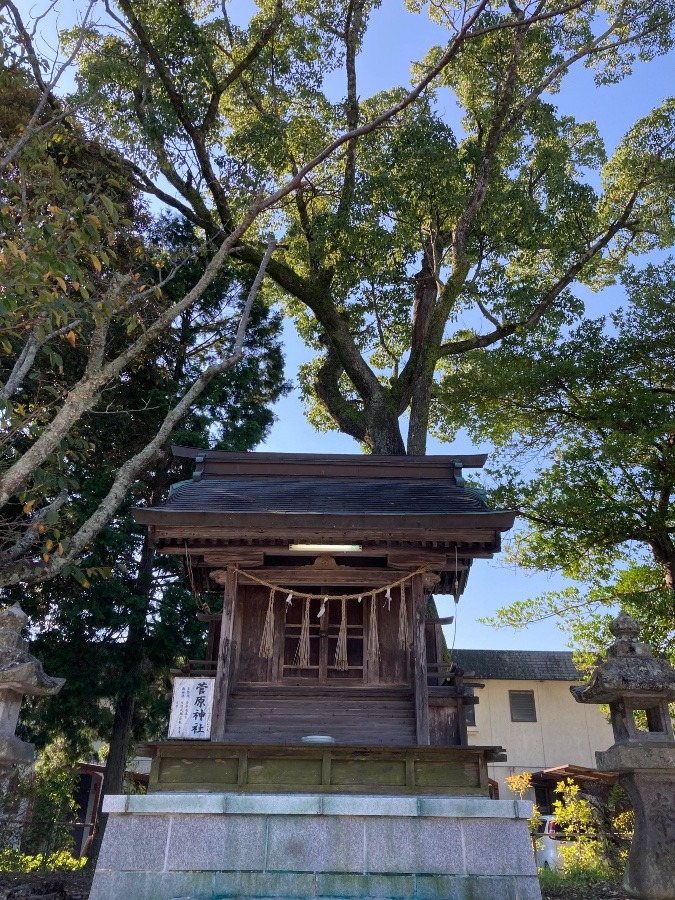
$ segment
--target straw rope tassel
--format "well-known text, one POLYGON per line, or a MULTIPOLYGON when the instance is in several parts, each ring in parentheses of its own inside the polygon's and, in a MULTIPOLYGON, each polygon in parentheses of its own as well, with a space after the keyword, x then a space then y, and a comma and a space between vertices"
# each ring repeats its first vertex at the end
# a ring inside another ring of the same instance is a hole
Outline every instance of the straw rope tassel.
POLYGON ((342 599, 341 614, 341 620, 335 656, 335 668, 340 671, 345 671, 348 669, 347 646, 347 622, 346 599, 342 599))
POLYGON ((368 660, 373 663, 378 662, 380 658, 380 654, 378 630, 377 619, 376 596, 375 591, 371 596, 367 652, 368 660))
POLYGON ((405 589, 405 584, 401 584, 401 588, 399 610, 398 647, 402 650, 406 650, 410 642, 410 629, 407 612, 406 594, 405 589))
POLYGON ((309 612, 309 608, 310 602, 309 598, 305 598, 304 602, 303 615, 299 645, 296 655, 295 664, 301 668, 307 668, 310 663, 309 612))
POLYGON ((270 659, 273 657, 274 630, 274 599, 275 591, 271 588, 270 593, 259 653, 259 657, 270 659))

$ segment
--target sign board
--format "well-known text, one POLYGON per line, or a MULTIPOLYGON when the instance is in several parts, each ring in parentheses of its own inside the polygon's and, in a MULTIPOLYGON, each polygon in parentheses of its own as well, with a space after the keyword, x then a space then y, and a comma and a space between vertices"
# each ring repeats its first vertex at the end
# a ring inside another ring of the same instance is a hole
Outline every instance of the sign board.
POLYGON ((173 739, 210 740, 212 711, 215 678, 177 677, 174 680, 168 738, 173 739))

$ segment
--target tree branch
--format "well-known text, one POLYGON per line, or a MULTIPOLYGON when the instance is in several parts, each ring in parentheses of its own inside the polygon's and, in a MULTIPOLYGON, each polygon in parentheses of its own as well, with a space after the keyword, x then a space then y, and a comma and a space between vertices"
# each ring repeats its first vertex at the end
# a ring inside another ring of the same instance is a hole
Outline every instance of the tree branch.
MULTIPOLYGON (((345 44, 346 57, 347 93, 345 104, 347 129, 352 131, 358 127, 359 107, 357 92, 356 67, 356 57, 359 43, 358 38, 363 22, 364 0, 350 0, 348 8, 343 39, 345 44)), ((356 173, 356 149, 357 139, 353 138, 347 143, 345 151, 344 172, 342 189, 336 215, 337 220, 346 222, 354 190, 356 173)))
POLYGON ((365 441, 367 433, 366 423, 363 414, 355 404, 344 398, 340 383, 340 378, 344 371, 338 354, 334 346, 328 346, 325 360, 318 371, 314 383, 315 390, 317 395, 342 432, 348 434, 361 443, 365 441))
POLYGON ((122 503, 127 492, 143 470, 151 464, 179 422, 190 410, 194 402, 213 379, 237 365, 244 358, 243 345, 252 307, 257 296, 270 258, 276 246, 275 238, 270 238, 264 257, 241 314, 234 343, 230 354, 224 359, 211 365, 197 378, 167 415, 152 440, 120 468, 109 492, 96 510, 71 538, 67 552, 61 556, 52 556, 47 564, 37 567, 29 563, 13 568, 0 577, 0 586, 26 581, 30 583, 38 583, 54 577, 67 565, 74 561, 112 517, 122 503))
POLYGON ((84 27, 97 0, 90 0, 83 16, 80 34, 71 52, 64 62, 58 67, 54 76, 47 84, 44 80, 31 36, 26 29, 19 11, 13 0, 7 0, 6 5, 9 9, 20 39, 26 51, 36 83, 41 92, 41 96, 31 117, 19 139, 0 161, 0 171, 4 170, 21 151, 26 144, 34 137, 38 130, 42 130, 50 125, 62 120, 68 114, 61 111, 61 104, 52 92, 67 69, 71 66, 81 49, 84 39, 84 27), (39 121, 48 103, 57 113, 56 118, 49 123, 38 126, 39 121))
POLYGON ((575 279, 587 263, 605 248, 616 234, 624 228, 636 203, 638 195, 637 190, 631 194, 622 214, 598 240, 588 248, 556 283, 551 287, 529 315, 523 319, 498 328, 488 334, 460 341, 453 341, 440 346, 439 357, 461 354, 468 351, 487 347, 513 334, 519 329, 532 327, 538 323, 542 317, 560 295, 575 279))
POLYGON ((31 520, 22 537, 9 549, 0 553, 0 566, 5 566, 25 555, 40 537, 40 531, 39 526, 43 524, 48 515, 61 509, 69 498, 67 490, 62 490, 55 499, 32 516, 31 520))

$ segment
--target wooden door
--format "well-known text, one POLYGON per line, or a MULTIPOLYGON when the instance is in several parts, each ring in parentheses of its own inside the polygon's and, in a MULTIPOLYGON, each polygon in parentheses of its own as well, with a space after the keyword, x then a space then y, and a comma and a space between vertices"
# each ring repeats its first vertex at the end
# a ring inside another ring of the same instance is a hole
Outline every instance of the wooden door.
POLYGON ((347 630, 347 669, 339 669, 336 665, 336 653, 342 617, 342 603, 338 600, 328 601, 324 615, 318 617, 323 602, 318 599, 309 599, 309 665, 304 667, 298 666, 298 656, 305 605, 305 600, 295 598, 291 605, 286 605, 285 616, 283 658, 283 679, 311 679, 323 684, 338 682, 364 682, 364 603, 359 604, 356 599, 347 601, 345 605, 347 630))
POLYGON ((342 617, 342 603, 338 600, 333 601, 328 604, 325 627, 326 635, 324 642, 326 649, 325 676, 327 682, 364 681, 364 602, 359 603, 356 598, 345 602, 347 633, 347 669, 338 669, 336 665, 336 654, 342 617))

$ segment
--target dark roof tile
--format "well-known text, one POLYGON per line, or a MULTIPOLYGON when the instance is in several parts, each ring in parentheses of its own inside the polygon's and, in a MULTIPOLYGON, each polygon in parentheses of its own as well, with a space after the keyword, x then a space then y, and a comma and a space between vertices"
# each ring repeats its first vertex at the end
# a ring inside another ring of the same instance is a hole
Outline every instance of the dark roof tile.
POLYGON ((356 515, 383 514, 440 514, 490 512, 479 490, 445 481, 391 481, 344 478, 277 478, 273 477, 243 478, 219 478, 211 477, 196 481, 183 482, 175 485, 168 499, 155 508, 167 512, 334 514, 356 515))
POLYGON ((452 660, 466 672, 479 679, 514 680, 542 680, 579 681, 583 678, 574 666, 572 651, 528 651, 455 649, 452 654, 452 660))

